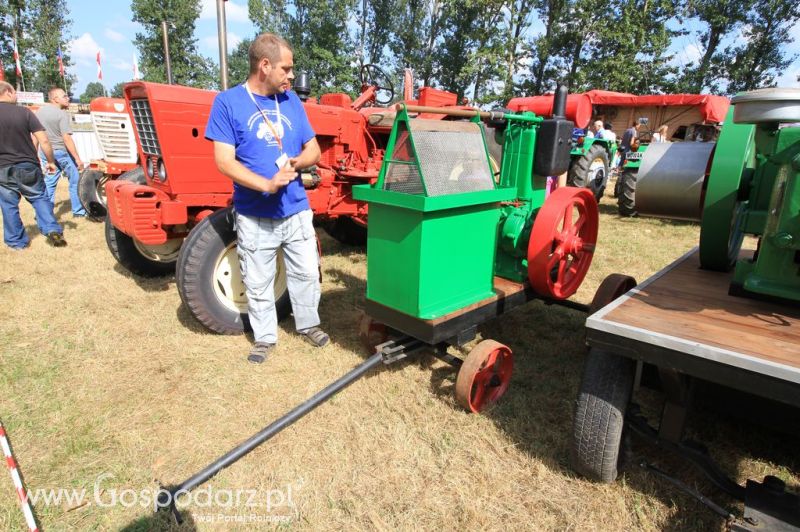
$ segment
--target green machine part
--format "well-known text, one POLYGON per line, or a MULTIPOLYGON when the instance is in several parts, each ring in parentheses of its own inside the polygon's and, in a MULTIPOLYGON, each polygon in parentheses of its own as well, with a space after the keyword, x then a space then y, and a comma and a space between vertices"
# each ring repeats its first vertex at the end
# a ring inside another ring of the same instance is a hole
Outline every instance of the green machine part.
POLYGON ((532 113, 523 113, 519 115, 504 115, 508 121, 503 140, 503 157, 501 167, 500 187, 516 187, 518 201, 513 204, 503 206, 499 225, 498 248, 495 264, 496 274, 501 277, 520 282, 528 277, 527 248, 536 212, 540 209, 546 197, 547 177, 531 175, 534 162, 538 125, 543 120, 532 113))
POLYGON ((754 124, 734 122, 734 111, 732 107, 722 129, 712 163, 704 205, 700 244, 701 265, 705 268, 725 271, 736 265, 730 292, 743 295, 796 302, 800 300, 800 126, 778 127, 778 122, 765 121, 754 124), (758 249, 752 258, 740 258, 739 254, 744 233, 759 237, 758 249))
POLYGON ((403 108, 396 117, 379 177, 374 186, 364 185, 353 187, 353 198, 369 202, 369 210, 367 268, 367 299, 416 318, 433 319, 493 295, 494 258, 501 202, 514 199, 518 193, 514 187, 496 186, 490 166, 482 129, 477 119, 470 122, 410 119, 403 108))

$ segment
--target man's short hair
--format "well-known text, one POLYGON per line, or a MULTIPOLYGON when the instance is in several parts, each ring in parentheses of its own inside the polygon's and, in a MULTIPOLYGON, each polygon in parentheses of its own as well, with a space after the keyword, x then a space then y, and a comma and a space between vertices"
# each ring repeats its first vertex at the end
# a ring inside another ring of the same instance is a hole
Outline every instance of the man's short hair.
POLYGON ((258 71, 259 63, 265 58, 269 60, 273 65, 279 61, 281 57, 281 49, 284 48, 291 52, 292 50, 287 41, 277 35, 270 33, 262 33, 256 37, 250 46, 248 51, 250 75, 258 71))
POLYGON ((48 92, 48 99, 52 101, 55 97, 55 93, 60 92, 64 90, 59 87, 51 87, 48 92))
POLYGON ((3 95, 7 93, 12 92, 14 91, 14 87, 9 83, 5 81, 0 81, 0 95, 3 95))

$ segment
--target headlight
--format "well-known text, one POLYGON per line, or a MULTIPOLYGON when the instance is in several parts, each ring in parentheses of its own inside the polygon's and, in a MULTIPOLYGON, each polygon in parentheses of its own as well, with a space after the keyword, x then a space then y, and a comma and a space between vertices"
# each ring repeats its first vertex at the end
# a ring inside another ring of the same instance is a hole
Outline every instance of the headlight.
POLYGON ((150 179, 154 179, 155 171, 156 160, 151 158, 145 166, 147 175, 150 179))
POLYGON ((165 165, 163 159, 159 159, 158 162, 158 177, 162 182, 166 181, 167 177, 165 165))

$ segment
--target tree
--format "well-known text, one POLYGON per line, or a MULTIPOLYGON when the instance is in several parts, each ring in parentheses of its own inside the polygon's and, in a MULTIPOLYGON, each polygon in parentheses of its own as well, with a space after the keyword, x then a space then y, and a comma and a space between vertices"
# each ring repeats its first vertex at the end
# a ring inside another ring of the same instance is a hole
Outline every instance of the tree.
MULTIPOLYGON (((124 98, 124 92, 123 90, 126 82, 119 82, 114 86, 110 92, 110 97, 117 98, 124 98)), ((88 86, 87 89, 88 91, 88 86)))
POLYGON ((80 102, 86 104, 90 103, 91 100, 96 97, 105 96, 105 90, 103 85, 99 82, 90 82, 87 86, 85 91, 80 97, 80 102))
POLYGON ((70 58, 64 49, 68 36, 66 35, 72 22, 66 15, 67 11, 66 0, 29 0, 27 4, 31 19, 31 44, 36 52, 30 61, 30 71, 26 81, 29 90, 47 92, 51 87, 58 86, 66 89, 75 81, 75 76, 68 73, 67 68, 70 64, 70 58), (57 61, 57 51, 62 50, 62 61, 64 65, 66 82, 62 80, 57 61))
POLYGON ((699 34, 699 42, 703 48, 703 53, 697 65, 685 69, 679 87, 682 91, 698 93, 706 89, 713 91, 718 90, 718 76, 712 76, 712 72, 719 73, 724 59, 719 49, 723 39, 733 31, 743 24, 753 4, 753 0, 691 0, 688 5, 686 12, 689 17, 695 18, 708 26, 699 34))
POLYGON ((14 36, 16 38, 23 74, 21 80, 17 75, 13 60, 6 67, 6 81, 19 88, 27 88, 27 78, 31 71, 31 63, 34 53, 31 37, 32 22, 25 0, 10 0, 6 2, 0 2, 0 50, 3 58, 13 58, 14 42, 14 36))
POLYGON ((535 68, 532 73, 532 82, 527 85, 529 95, 540 95, 545 88, 550 88, 549 80, 554 76, 554 68, 548 68, 552 56, 557 53, 556 44, 560 28, 559 21, 565 16, 568 5, 567 0, 537 0, 534 7, 540 19, 545 21, 545 32, 533 41, 533 48, 535 52, 535 68))
POLYGON ((786 46, 792 42, 790 31, 800 18, 800 4, 792 0, 757 0, 752 10, 748 13, 740 41, 744 43, 726 49, 725 73, 728 83, 726 93, 731 94, 741 91, 747 91, 759 88, 775 86, 776 76, 787 68, 798 56, 787 56, 786 46))
POLYGON ((203 88, 218 88, 215 62, 211 59, 198 54, 196 41, 194 37, 195 23, 200 13, 200 0, 132 0, 133 21, 142 24, 145 32, 136 34, 134 42, 138 49, 142 71, 146 73, 144 80, 166 83, 167 79, 162 33, 162 21, 167 21, 170 53, 170 61, 174 83, 178 84, 203 88))
POLYGON ((228 69, 229 81, 231 85, 243 82, 249 76, 249 66, 248 51, 253 39, 248 38, 243 40, 238 44, 233 52, 229 54, 228 61, 228 69))
POLYGON ((261 31, 275 32, 285 38, 293 48, 296 71, 308 73, 313 93, 318 94, 322 92, 339 91, 353 92, 357 86, 353 65, 355 61, 355 52, 352 40, 347 31, 342 30, 347 27, 349 15, 354 9, 354 0, 329 0, 322 2, 315 0, 248 0, 250 18, 261 31))

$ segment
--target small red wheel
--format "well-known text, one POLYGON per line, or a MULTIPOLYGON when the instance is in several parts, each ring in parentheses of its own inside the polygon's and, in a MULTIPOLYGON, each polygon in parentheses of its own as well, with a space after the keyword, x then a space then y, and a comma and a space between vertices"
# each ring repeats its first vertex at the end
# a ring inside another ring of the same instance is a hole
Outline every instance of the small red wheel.
POLYGON ((633 277, 617 273, 609 275, 603 280, 595 293, 592 301, 589 306, 589 315, 593 314, 624 294, 632 288, 636 286, 637 282, 633 277))
POLYGON ((513 359, 511 350, 506 346, 492 340, 484 340, 475 346, 470 352, 462 364, 457 376, 455 391, 456 399, 461 406, 470 411, 476 413, 482 410, 488 405, 498 400, 508 388, 513 368, 513 359))
POLYGON ((591 191, 585 188, 561 187, 550 194, 535 218, 528 247, 528 278, 535 291, 542 296, 558 299, 565 299, 574 294, 583 280, 590 266, 597 240, 599 216, 597 204, 591 191))
POLYGON ((369 353, 374 354, 376 346, 388 340, 388 334, 386 326, 382 323, 376 321, 366 313, 362 313, 359 322, 359 338, 363 346, 369 353))

